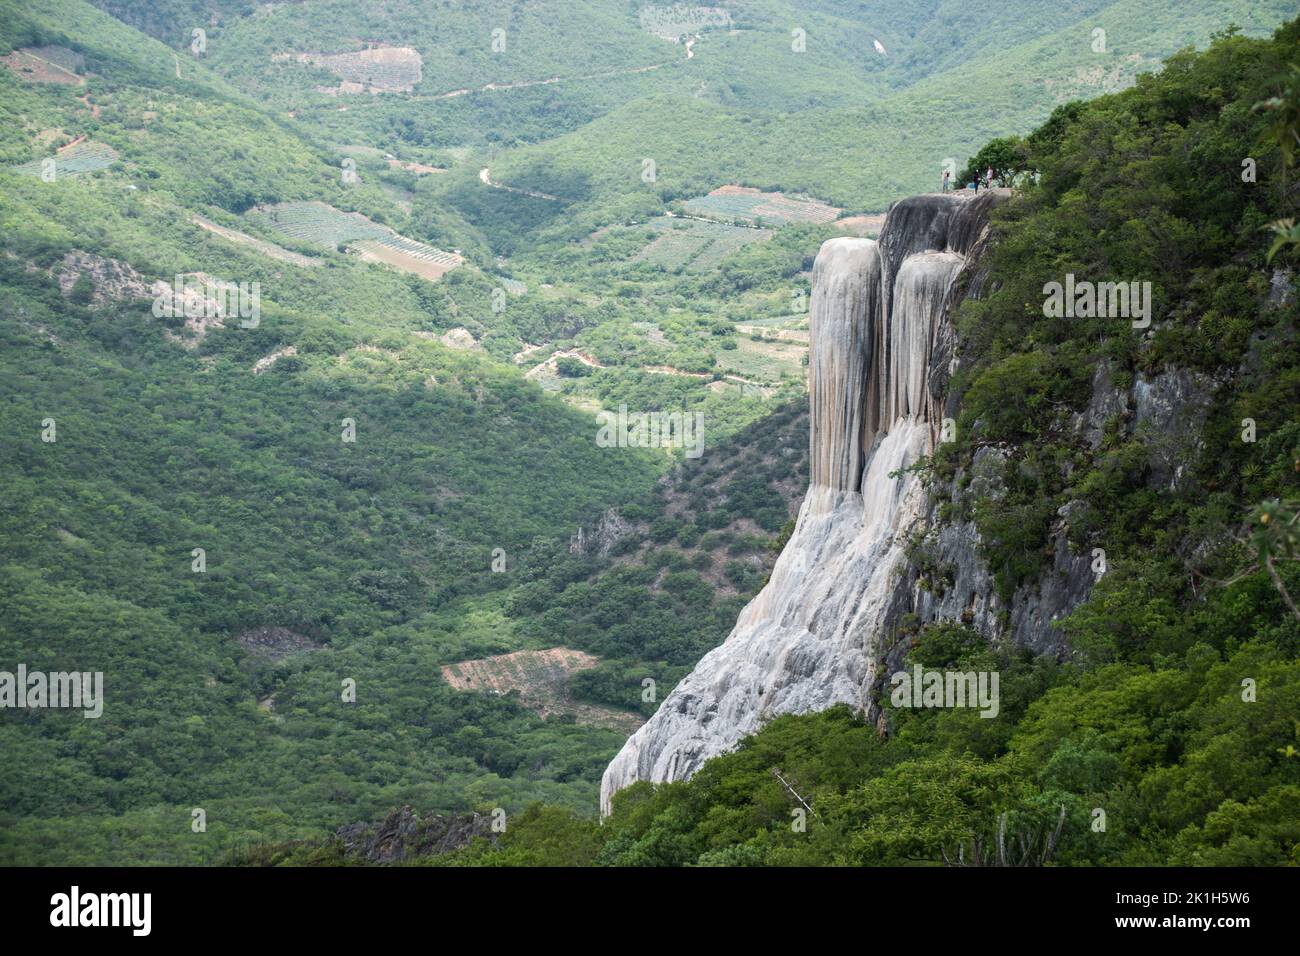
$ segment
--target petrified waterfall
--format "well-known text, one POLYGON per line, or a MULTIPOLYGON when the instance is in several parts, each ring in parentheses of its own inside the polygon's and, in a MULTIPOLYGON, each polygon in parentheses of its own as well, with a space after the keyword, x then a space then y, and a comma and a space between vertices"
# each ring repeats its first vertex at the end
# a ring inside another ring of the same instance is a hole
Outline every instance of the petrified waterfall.
POLYGON ((601 813, 608 813, 611 794, 637 780, 666 781, 685 779, 711 757, 730 749, 775 714, 817 711, 842 702, 865 711, 878 666, 878 640, 887 627, 905 557, 905 535, 926 505, 920 481, 906 469, 931 450, 941 416, 941 383, 932 380, 940 370, 945 381, 951 336, 947 315, 956 279, 985 230, 987 206, 1003 197, 998 190, 975 199, 948 195, 919 196, 894 204, 879 240, 837 237, 822 245, 813 269, 809 370, 811 446, 810 484, 792 536, 776 562, 767 585, 742 612, 731 634, 673 689, 654 716, 629 739, 603 775, 601 813))

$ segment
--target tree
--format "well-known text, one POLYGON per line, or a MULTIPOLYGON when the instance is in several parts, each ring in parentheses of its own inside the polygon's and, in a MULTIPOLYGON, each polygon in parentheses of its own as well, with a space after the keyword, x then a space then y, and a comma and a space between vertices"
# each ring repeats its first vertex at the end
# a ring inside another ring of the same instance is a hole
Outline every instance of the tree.
POLYGON ((562 356, 556 360, 557 373, 561 376, 571 378, 583 377, 591 374, 591 368, 579 359, 569 356, 562 356))
MULTIPOLYGON (((1291 64, 1282 81, 1283 88, 1278 95, 1255 104, 1254 111, 1268 113, 1271 121, 1264 131, 1263 138, 1277 145, 1281 153, 1283 170, 1282 187, 1284 194, 1288 189, 1286 173, 1294 163, 1297 147, 1300 147, 1300 65, 1291 64)), ((1275 235, 1275 239, 1267 254, 1270 263, 1278 252, 1285 251, 1289 254, 1300 246, 1300 225, 1292 218, 1284 218, 1271 223, 1269 227, 1275 235)))
POLYGON ((1264 568, 1286 606, 1295 618, 1300 622, 1300 611, 1277 570, 1276 561, 1300 561, 1300 504, 1272 499, 1257 506, 1249 519, 1250 535, 1242 541, 1254 559, 1248 567, 1224 584, 1231 584, 1264 568))
POLYGON ((1017 177, 1030 170, 1030 151, 1025 141, 1018 137, 992 139, 969 161, 960 178, 961 183, 970 183, 983 176, 986 170, 991 167, 995 178, 1001 186, 1013 185, 1017 177))

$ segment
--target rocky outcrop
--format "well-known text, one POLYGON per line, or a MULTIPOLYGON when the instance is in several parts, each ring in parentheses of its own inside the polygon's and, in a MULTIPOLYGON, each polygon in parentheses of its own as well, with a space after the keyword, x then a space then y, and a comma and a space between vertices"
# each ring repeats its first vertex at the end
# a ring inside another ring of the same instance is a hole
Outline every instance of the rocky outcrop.
POLYGON ((472 350, 482 348, 468 329, 461 327, 456 327, 448 330, 438 339, 444 346, 459 350, 472 350))
POLYGON ((1112 421, 1127 418, 1131 412, 1128 391, 1113 384, 1111 362, 1104 358, 1098 364, 1093 375, 1091 397, 1085 409, 1073 416, 1070 423, 1072 432, 1083 439, 1092 450, 1099 448, 1103 440, 1107 424, 1112 421))
MULTIPOLYGON (((1068 650, 1060 620, 1088 597, 1099 576, 1094 569, 1091 548, 1071 545, 1071 527, 1086 519, 1087 506, 1081 501, 1068 501, 1059 508, 1049 534, 1050 565, 1035 579, 1021 584, 1007 602, 1000 601, 995 581, 980 553, 981 540, 974 521, 945 521, 940 518, 940 503, 950 504, 952 512, 965 514, 976 500, 995 502, 1002 496, 1007 450, 988 446, 977 449, 970 467, 949 484, 933 489, 923 533, 914 546, 924 571, 909 572, 910 604, 906 608, 917 625, 958 619, 991 639, 1004 638, 1035 652, 1065 656, 1068 650)), ((1180 490, 1203 453, 1201 435, 1215 384, 1201 373, 1170 367, 1153 376, 1139 374, 1127 385, 1116 384, 1111 363, 1104 359, 1097 364, 1087 405, 1068 419, 1066 428, 1084 446, 1096 452, 1106 440, 1141 442, 1147 457, 1146 483, 1162 492, 1180 490)), ((907 649, 883 647, 892 667, 907 649)))
POLYGON ((588 529, 581 525, 569 540, 569 553, 577 555, 594 555, 600 557, 608 557, 621 540, 634 533, 636 529, 615 508, 610 508, 601 514, 594 526, 588 529))
POLYGON ((307 636, 281 626, 262 626, 245 631, 236 636, 236 640, 245 651, 252 655, 264 657, 277 662, 293 654, 321 649, 321 645, 307 636))
POLYGON ((1205 375, 1189 370, 1169 367, 1152 377, 1138 376, 1132 391, 1134 411, 1134 433, 1148 445, 1150 466, 1147 484, 1159 490, 1177 490, 1182 487, 1188 468, 1198 460, 1203 449, 1201 434, 1209 407, 1213 384, 1205 375))
MULTIPOLYGON (((674 688, 652 719, 630 738, 603 775, 601 809, 607 814, 612 794, 636 780, 684 780, 709 758, 732 747, 772 715, 820 710, 841 702, 870 712, 872 691, 889 650, 886 637, 911 600, 907 537, 928 508, 924 488, 909 468, 932 449, 941 417, 943 395, 954 352, 949 314, 957 296, 958 279, 986 234, 989 208, 1007 195, 995 190, 976 199, 955 195, 922 196, 894 204, 878 241, 845 237, 825 242, 814 265, 810 325, 810 486, 791 536, 765 587, 742 612, 731 635, 674 688)), ((978 560, 971 549, 971 574, 978 574, 978 560)))
POLYGON ((58 282, 63 295, 70 296, 79 278, 86 277, 91 284, 91 300, 96 306, 111 301, 151 298, 170 291, 170 287, 162 281, 149 281, 128 264, 122 261, 79 250, 66 252, 58 271, 58 282))
POLYGON ((385 864, 398 863, 415 858, 441 854, 463 848, 479 837, 495 840, 490 818, 477 813, 469 813, 447 816, 432 814, 422 818, 408 805, 392 811, 380 823, 357 823, 340 827, 335 833, 346 855, 369 864, 385 864))
MULTIPOLYGON (((947 385, 961 354, 950 314, 963 296, 981 296, 991 277, 981 262, 990 208, 1008 197, 995 189, 979 196, 928 194, 892 206, 879 239, 839 238, 825 242, 814 264, 810 325, 810 486, 795 527, 763 591, 744 609, 727 641, 706 655, 616 756, 602 780, 601 809, 608 814, 612 795, 635 780, 668 781, 687 778, 708 758, 730 749, 774 714, 810 712, 844 702, 874 718, 888 675, 901 667, 917 628, 940 621, 962 622, 992 640, 1006 640, 1039 654, 1068 654, 1060 620, 1088 597, 1099 576, 1087 538, 1088 505, 1079 499, 1061 504, 1050 527, 1045 570, 1006 596, 984 558, 977 524, 969 518, 976 502, 995 505, 1003 495, 1013 449, 981 446, 955 480, 926 489, 906 469, 933 448, 943 416, 957 415, 947 385)), ((1145 482, 1156 491, 1183 490, 1204 451, 1202 433, 1216 383, 1198 372, 1168 367, 1154 374, 1118 375, 1104 358, 1095 369, 1089 403, 1073 415, 1063 412, 1060 425, 1083 448, 1100 451, 1107 442, 1138 442, 1146 455, 1145 482)), ((1261 340, 1253 343, 1248 364, 1269 346, 1261 340)))

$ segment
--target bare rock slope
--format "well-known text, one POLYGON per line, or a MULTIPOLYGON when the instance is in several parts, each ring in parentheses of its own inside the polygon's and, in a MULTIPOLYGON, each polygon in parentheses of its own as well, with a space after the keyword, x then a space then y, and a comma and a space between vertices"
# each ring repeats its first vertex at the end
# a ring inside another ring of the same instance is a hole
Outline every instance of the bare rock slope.
POLYGON ((845 237, 826 241, 814 264, 810 348, 810 486, 794 530, 766 586, 742 612, 731 635, 678 684, 649 722, 630 738, 603 775, 601 811, 608 814, 612 794, 637 780, 664 781, 686 779, 710 757, 730 749, 772 715, 817 711, 843 702, 866 711, 883 659, 882 640, 892 621, 908 603, 906 537, 928 508, 924 488, 908 468, 932 449, 942 418, 943 391, 953 364, 953 336, 949 316, 964 272, 973 266, 987 231, 988 209, 1007 195, 999 189, 979 196, 927 195, 901 201, 891 209, 879 240, 845 237))

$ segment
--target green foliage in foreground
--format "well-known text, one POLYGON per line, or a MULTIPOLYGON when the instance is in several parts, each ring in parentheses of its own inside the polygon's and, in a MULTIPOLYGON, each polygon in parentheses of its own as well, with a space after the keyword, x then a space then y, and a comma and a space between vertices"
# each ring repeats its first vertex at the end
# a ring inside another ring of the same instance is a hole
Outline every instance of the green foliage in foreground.
MULTIPOLYGON (((733 753, 713 759, 688 782, 654 787, 640 782, 616 796, 613 815, 602 827, 552 807, 515 817, 497 847, 478 845, 434 862, 452 865, 933 865, 970 858, 976 841, 989 847, 1005 813, 1008 838, 1045 839, 1065 816, 1050 862, 1062 865, 1300 865, 1300 727, 1300 662, 1271 643, 1247 641, 1228 651, 1202 642, 1162 668, 1124 662, 1086 670, 985 647, 952 659, 943 650, 946 627, 923 637, 913 657, 931 667, 1000 670, 1002 714, 994 720, 963 710, 896 712, 897 728, 888 738, 842 707, 814 715, 777 718, 733 753), (1243 701, 1242 677, 1256 680, 1257 700, 1243 701), (774 769, 810 808, 804 809, 774 769)), ((1215 644, 1234 645, 1233 600, 1220 600, 1201 632, 1215 644)))

